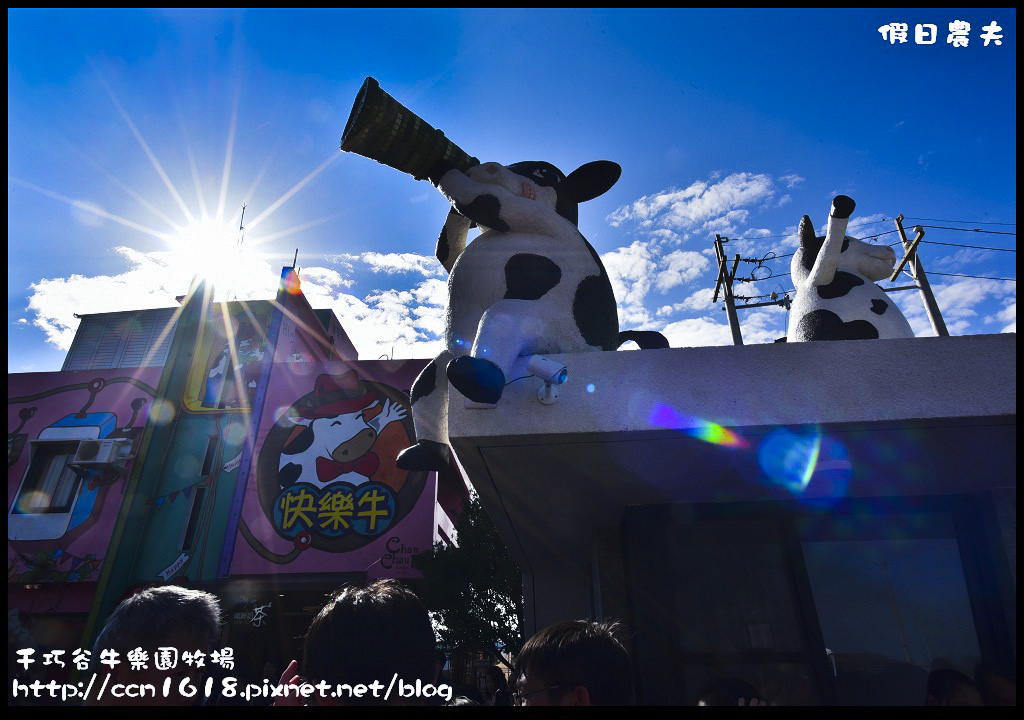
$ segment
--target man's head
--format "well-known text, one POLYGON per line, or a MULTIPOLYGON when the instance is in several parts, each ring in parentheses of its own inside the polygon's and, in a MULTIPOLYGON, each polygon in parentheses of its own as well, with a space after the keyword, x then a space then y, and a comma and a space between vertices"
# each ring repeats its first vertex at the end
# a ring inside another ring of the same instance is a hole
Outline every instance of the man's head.
POLYGON ((559 623, 542 630, 529 639, 517 657, 514 689, 517 704, 530 705, 628 705, 632 703, 632 671, 628 653, 618 637, 621 628, 615 623, 578 620, 559 623))
MULTIPOLYGON (((332 684, 369 685, 376 681, 387 687, 394 675, 407 684, 420 680, 424 683, 433 683, 435 679, 435 639, 428 613, 416 594, 395 580, 380 580, 364 587, 346 587, 333 596, 312 622, 305 639, 302 673, 306 680, 314 683, 322 681, 332 684)), ((344 704, 378 704, 384 702, 383 692, 379 698, 368 692, 363 698, 340 698, 344 704)))
MULTIPOLYGON (((192 668, 181 659, 184 652, 210 653, 220 634, 221 613, 216 596, 207 592, 171 585, 144 588, 123 600, 111 614, 94 644, 92 661, 97 668, 103 650, 115 650, 121 663, 111 671, 111 683, 154 684, 161 695, 164 680, 171 678, 172 691, 169 697, 106 698, 112 704, 120 700, 132 704, 191 704, 193 699, 181 696, 177 691, 183 681, 189 679, 192 668), (165 670, 156 668, 155 659, 160 648, 175 648, 178 657, 176 667, 165 670), (139 648, 147 653, 146 669, 132 670, 126 654, 139 648)), ((190 681, 194 686, 201 680, 201 673, 195 673, 190 681)))
POLYGON ((934 670, 928 674, 926 706, 982 706, 982 701, 974 682, 968 677, 959 671, 949 668, 934 670))

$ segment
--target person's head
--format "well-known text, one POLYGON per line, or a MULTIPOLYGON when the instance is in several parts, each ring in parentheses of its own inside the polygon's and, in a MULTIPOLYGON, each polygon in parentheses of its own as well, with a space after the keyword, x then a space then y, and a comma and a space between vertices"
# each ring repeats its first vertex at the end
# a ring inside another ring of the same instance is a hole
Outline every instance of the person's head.
POLYGON ((1000 663, 982 662, 975 667, 975 684, 985 706, 1016 706, 1016 663, 1000 663))
MULTIPOLYGON (((425 683, 434 683, 436 653, 434 632, 426 608, 415 594, 396 580, 379 580, 368 585, 346 587, 332 597, 312 622, 305 638, 301 675, 308 681, 315 683, 322 680, 330 684, 369 685, 375 681, 382 683, 386 689, 394 675, 407 684, 419 680, 425 683)), ((371 691, 362 697, 338 698, 344 704, 381 704, 384 700, 384 692, 375 697, 371 691)), ((397 698, 409 702, 418 698, 397 698)))
POLYGON ((503 671, 497 666, 491 666, 486 669, 484 677, 487 685, 491 692, 508 689, 508 685, 506 677, 503 671))
POLYGON ((734 707, 765 703, 764 699, 756 688, 748 682, 740 678, 720 678, 709 681, 702 690, 698 702, 698 706, 723 706, 734 707))
POLYGON ((538 632, 526 642, 516 660, 514 694, 517 705, 628 705, 632 703, 632 670, 628 653, 618 637, 620 629, 617 623, 579 620, 558 623, 538 632))
POLYGON ((982 705, 981 697, 974 683, 969 677, 958 671, 950 668, 935 669, 928 675, 926 705, 931 706, 978 706, 982 705))
POLYGON ((170 676, 172 690, 168 698, 158 697, 105 697, 105 703, 116 704, 120 702, 135 705, 158 704, 193 704, 195 698, 182 697, 177 691, 183 681, 191 675, 191 685, 198 686, 202 671, 196 672, 182 660, 183 653, 200 651, 209 655, 220 635, 221 611, 216 597, 208 592, 171 585, 144 588, 123 600, 111 614, 94 642, 92 661, 97 668, 103 650, 115 650, 121 663, 111 670, 111 683, 150 683, 161 690, 165 680, 170 676), (159 648, 176 648, 178 656, 176 667, 165 670, 156 668, 155 659, 159 648), (138 648, 147 652, 146 669, 132 670, 126 654, 138 648))

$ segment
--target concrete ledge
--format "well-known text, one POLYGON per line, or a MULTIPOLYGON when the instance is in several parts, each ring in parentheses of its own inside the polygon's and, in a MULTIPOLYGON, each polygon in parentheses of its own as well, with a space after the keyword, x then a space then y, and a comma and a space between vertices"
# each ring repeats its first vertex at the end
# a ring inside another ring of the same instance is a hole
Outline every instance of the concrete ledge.
MULTIPOLYGON (((971 416, 1016 415, 1016 334, 689 348, 551 355, 568 367, 569 376, 556 403, 544 406, 535 396, 542 382, 532 376, 512 383, 495 409, 469 409, 454 392, 449 407, 449 437, 499 438, 582 433, 629 432, 664 429, 670 421, 675 429, 696 428, 708 422, 728 427, 862 422, 971 416)), ((512 377, 528 375, 524 365, 512 377)))

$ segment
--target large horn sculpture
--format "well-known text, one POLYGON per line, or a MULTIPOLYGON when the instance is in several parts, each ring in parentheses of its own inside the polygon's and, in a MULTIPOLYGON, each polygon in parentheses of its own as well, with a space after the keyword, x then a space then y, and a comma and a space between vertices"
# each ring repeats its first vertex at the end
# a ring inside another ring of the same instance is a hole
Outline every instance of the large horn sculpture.
POLYGON ((357 95, 341 139, 340 150, 359 154, 409 174, 418 180, 426 178, 432 167, 440 161, 464 171, 480 162, 445 137, 443 132, 432 127, 381 89, 375 78, 367 77, 357 95))

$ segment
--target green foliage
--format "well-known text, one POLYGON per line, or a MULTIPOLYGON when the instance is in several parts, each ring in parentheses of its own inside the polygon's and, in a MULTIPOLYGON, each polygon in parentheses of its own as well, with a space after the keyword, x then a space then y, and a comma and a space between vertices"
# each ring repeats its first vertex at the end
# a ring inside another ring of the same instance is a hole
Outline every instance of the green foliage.
POLYGON ((431 553, 424 553, 413 558, 413 564, 425 577, 421 596, 437 622, 440 644, 450 650, 460 647, 491 651, 500 656, 499 650, 504 647, 507 652, 517 653, 523 644, 524 609, 521 572, 510 555, 478 497, 473 495, 466 503, 456 525, 458 547, 437 543, 431 553))

